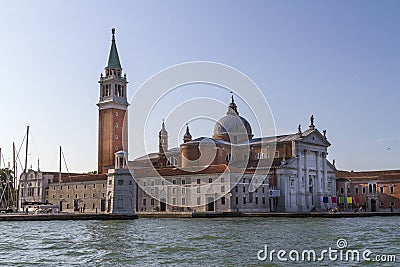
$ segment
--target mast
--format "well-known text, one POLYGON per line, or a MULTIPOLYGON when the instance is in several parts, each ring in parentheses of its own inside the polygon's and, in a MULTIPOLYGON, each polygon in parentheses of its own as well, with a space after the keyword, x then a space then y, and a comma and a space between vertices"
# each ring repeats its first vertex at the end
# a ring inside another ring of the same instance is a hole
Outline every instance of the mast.
POLYGON ((27 128, 26 139, 26 143, 25 160, 25 168, 24 172, 25 172, 24 186, 23 191, 23 195, 24 203, 26 202, 27 190, 27 186, 28 174, 27 169, 28 171, 27 163, 28 165, 28 152, 29 134, 29 128, 30 126, 28 124, 27 128))
POLYGON ((14 192, 15 198, 15 207, 18 212, 19 202, 19 192, 20 188, 19 187, 19 183, 17 183, 17 171, 16 166, 17 168, 16 161, 16 153, 15 144, 13 141, 13 165, 14 181, 13 181, 15 193, 14 192))
POLYGON ((62 164, 61 166, 62 158, 62 148, 60 145, 59 150, 59 184, 58 188, 59 194, 58 193, 59 199, 59 212, 63 211, 62 210, 62 206, 61 193, 61 168, 62 164))

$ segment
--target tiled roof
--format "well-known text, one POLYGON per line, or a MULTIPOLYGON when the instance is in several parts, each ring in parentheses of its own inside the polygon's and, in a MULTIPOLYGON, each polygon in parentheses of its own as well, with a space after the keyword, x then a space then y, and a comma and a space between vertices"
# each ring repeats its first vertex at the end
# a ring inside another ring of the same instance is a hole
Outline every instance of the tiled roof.
MULTIPOLYGON (((107 175, 105 174, 80 174, 82 175, 70 176, 62 176, 61 181, 62 183, 75 182, 73 183, 80 182, 100 181, 102 180, 107 181, 107 175)), ((58 178, 60 177, 56 176, 55 176, 52 183, 57 183, 59 182, 58 178)))

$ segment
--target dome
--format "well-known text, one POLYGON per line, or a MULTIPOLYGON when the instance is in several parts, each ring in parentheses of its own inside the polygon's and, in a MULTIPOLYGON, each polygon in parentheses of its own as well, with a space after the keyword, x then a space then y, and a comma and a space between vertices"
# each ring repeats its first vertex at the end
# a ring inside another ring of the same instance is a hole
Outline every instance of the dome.
POLYGON ((250 140, 253 136, 251 127, 248 121, 244 118, 238 115, 237 115, 230 114, 223 117, 215 124, 214 129, 213 135, 215 139, 216 138, 221 137, 227 135, 241 135, 246 134, 250 140))
POLYGON ((233 95, 232 97, 232 101, 229 105, 227 114, 219 120, 216 123, 214 127, 213 138, 217 139, 221 139, 226 141, 230 141, 230 137, 234 137, 238 142, 244 141, 245 139, 250 140, 253 136, 251 126, 247 120, 239 115, 236 104, 234 102, 233 95))

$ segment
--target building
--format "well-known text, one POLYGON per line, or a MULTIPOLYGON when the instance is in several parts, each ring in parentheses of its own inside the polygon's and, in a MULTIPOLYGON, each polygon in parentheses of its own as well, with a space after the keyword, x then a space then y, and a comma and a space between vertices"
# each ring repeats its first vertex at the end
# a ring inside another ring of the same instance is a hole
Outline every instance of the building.
POLYGON ((322 134, 315 128, 313 115, 309 128, 303 133, 299 125, 297 133, 270 137, 253 138, 251 126, 246 119, 240 116, 233 97, 226 113, 215 125, 213 137, 201 137, 193 140, 188 125, 181 146, 177 148, 168 148, 168 134, 164 121, 159 134, 159 153, 151 153, 135 160, 131 167, 135 169, 135 177, 138 184, 136 210, 140 212, 153 211, 259 212, 281 211, 286 212, 299 212, 328 209, 336 206, 336 169, 327 159, 327 150, 330 145, 326 136, 326 130, 322 134))
POLYGON ((337 188, 338 204, 341 210, 349 211, 358 209, 361 207, 362 210, 374 212, 394 212, 392 211, 400 212, 400 170, 386 170, 382 171, 361 171, 357 172, 351 171, 339 171, 337 174, 337 188))

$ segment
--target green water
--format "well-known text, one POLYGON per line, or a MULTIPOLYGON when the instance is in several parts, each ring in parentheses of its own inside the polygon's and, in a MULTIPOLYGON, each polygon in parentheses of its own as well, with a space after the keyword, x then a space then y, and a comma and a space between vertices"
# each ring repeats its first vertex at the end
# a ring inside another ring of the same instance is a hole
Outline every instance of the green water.
POLYGON ((370 218, 341 218, 337 219, 317 218, 226 218, 204 219, 142 219, 131 221, 71 221, 29 222, 0 222, 1 235, 0 244, 0 265, 7 266, 120 266, 274 266, 384 266, 396 266, 400 260, 400 217, 372 217, 370 218), (371 250, 373 254, 397 255, 397 263, 381 263, 361 261, 359 262, 331 261, 327 258, 318 262, 305 261, 297 263, 292 261, 282 262, 277 259, 261 261, 257 258, 257 253, 267 245, 269 249, 299 250, 312 249, 318 252, 329 247, 336 248, 336 241, 340 238, 345 238, 348 243, 348 249, 371 250))

